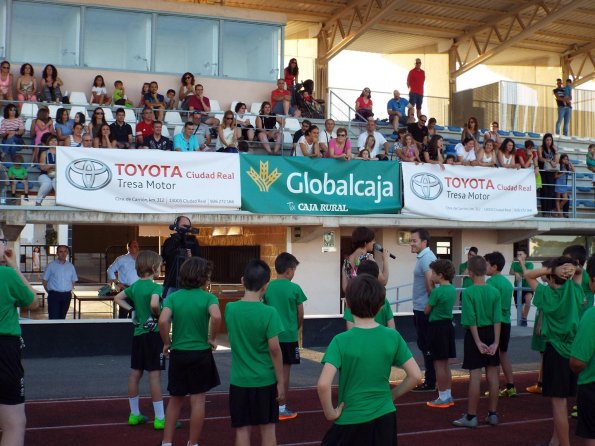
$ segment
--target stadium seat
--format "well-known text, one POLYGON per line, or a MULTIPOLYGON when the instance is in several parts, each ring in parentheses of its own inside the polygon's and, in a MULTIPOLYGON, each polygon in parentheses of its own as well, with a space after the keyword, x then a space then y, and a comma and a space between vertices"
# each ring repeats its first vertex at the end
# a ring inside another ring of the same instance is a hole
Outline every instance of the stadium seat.
POLYGON ((89 121, 89 118, 86 107, 74 105, 75 106, 72 106, 70 110, 69 117, 70 119, 74 119, 75 115, 79 112, 83 113, 87 122, 89 121))
POLYGON ((528 132, 527 135, 531 138, 541 138, 541 135, 538 133, 528 132))
POLYGON ((212 112, 223 111, 221 108, 219 101, 214 99, 210 99, 210 107, 212 112))
POLYGON ((285 121, 285 129, 291 132, 295 132, 301 128, 301 125, 297 118, 287 118, 285 121))
POLYGON ((253 115, 258 115, 262 102, 254 102, 256 103, 252 103, 250 107, 250 113, 255 114, 253 115))
POLYGON ((21 116, 24 118, 32 117, 36 117, 37 115, 38 109, 38 105, 34 103, 23 103, 21 111, 21 116))
POLYGON ((592 187, 582 186, 577 186, 577 191, 587 193, 591 192, 593 189, 592 187))
POLYGON ((28 133, 31 131, 32 121, 36 118, 30 117, 28 118, 27 118, 24 125, 25 125, 25 132, 28 133))
POLYGON ((51 104, 47 105, 49 112, 50 117, 55 120, 57 112, 59 108, 63 108, 62 107, 61 105, 60 105, 51 104))
POLYGON ((452 144, 455 145, 461 142, 459 139, 451 138, 445 138, 445 142, 448 144, 452 144))
POLYGON ((576 173, 575 175, 576 179, 586 179, 591 180, 592 178, 592 174, 588 173, 576 173))
POLYGON ((502 136, 506 137, 511 136, 511 132, 503 130, 498 130, 498 134, 501 136, 502 136))
POLYGON ((184 123, 179 112, 173 111, 167 111, 165 115, 164 122, 170 125, 183 125, 184 123))
POLYGON ((135 113, 133 109, 125 108, 125 122, 130 123, 136 123, 137 121, 135 113))
POLYGON ((446 128, 443 126, 439 125, 435 125, 435 129, 439 131, 442 131, 446 128))
POLYGON ((489 129, 485 128, 483 128, 479 130, 481 135, 483 135, 489 131, 489 129))
POLYGON ((581 164, 581 161, 577 159, 571 159, 569 160, 573 165, 577 165, 581 164))
POLYGON ((168 127, 166 126, 168 125, 163 125, 162 128, 162 136, 172 139, 170 137, 170 132, 168 127))
POLYGON ((235 107, 239 101, 235 100, 237 101, 233 101, 230 106, 230 110, 235 112, 235 107))
POLYGON ((130 124, 132 131, 133 139, 134 141, 134 135, 136 135, 136 123, 129 123, 129 126, 130 124))
POLYGON ((104 119, 109 123, 111 123, 115 121, 115 119, 113 114, 111 108, 107 107, 102 107, 102 109, 104 113, 104 119))
POLYGON ((526 133, 522 132, 516 131, 513 130, 512 132, 515 137, 519 137, 523 138, 526 137, 526 133))
POLYGON ((462 132, 463 129, 461 127, 453 126, 449 126, 451 125, 447 126, 448 130, 452 132, 462 132))
POLYGON ((181 125, 179 125, 175 127, 174 132, 174 136, 182 132, 184 127, 181 125))
POLYGON ((70 99, 70 103, 74 105, 89 105, 89 103, 85 93, 84 92, 72 91, 69 97, 70 99))

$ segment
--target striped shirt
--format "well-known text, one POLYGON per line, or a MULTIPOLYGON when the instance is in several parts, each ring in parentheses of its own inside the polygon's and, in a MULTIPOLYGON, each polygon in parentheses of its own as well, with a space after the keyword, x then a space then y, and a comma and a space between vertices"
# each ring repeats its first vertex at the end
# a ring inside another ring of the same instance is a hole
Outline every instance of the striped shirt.
POLYGON ((13 118, 15 119, 4 119, 0 125, 0 133, 3 134, 7 133, 11 131, 15 132, 20 130, 24 130, 24 124, 22 119, 18 118, 13 118))

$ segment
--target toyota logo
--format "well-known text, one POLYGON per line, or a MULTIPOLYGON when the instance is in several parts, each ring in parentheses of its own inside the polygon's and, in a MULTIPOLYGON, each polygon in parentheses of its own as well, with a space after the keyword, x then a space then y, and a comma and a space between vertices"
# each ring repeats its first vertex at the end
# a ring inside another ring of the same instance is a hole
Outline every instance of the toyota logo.
POLYGON ((424 200, 433 200, 439 197, 443 189, 442 181, 435 175, 427 173, 418 173, 411 178, 410 185, 412 192, 418 197, 424 200))
POLYGON ((108 185, 112 178, 112 173, 108 166, 102 162, 94 159, 79 159, 71 162, 66 169, 66 177, 70 184, 75 187, 82 190, 90 191, 102 189, 108 185))

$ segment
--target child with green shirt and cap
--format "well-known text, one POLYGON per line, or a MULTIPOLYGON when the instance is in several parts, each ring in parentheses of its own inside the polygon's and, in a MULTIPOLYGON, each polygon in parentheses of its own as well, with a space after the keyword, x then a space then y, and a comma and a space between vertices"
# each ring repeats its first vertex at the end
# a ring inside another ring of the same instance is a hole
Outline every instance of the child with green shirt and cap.
MULTIPOLYGON (((288 395, 291 366, 300 363, 300 355, 298 341, 298 333, 303 322, 304 314, 303 303, 307 298, 299 285, 292 282, 299 262, 296 257, 289 253, 281 252, 275 260, 275 268, 278 278, 270 282, 263 297, 263 302, 277 310, 285 330, 278 336, 283 358, 283 381, 285 386, 284 393, 287 400, 288 395)), ((279 406, 279 420, 288 420, 297 417, 297 413, 290 410, 285 403, 279 406)))
POLYGON ((468 260, 469 275, 473 281, 473 285, 465 290, 465 296, 463 300, 461 322, 466 329, 464 341, 464 358, 462 367, 469 370, 470 375, 469 384, 468 409, 466 414, 451 423, 455 426, 460 427, 474 428, 478 426, 477 412, 479 401, 482 370, 485 367, 489 390, 489 397, 488 414, 485 420, 489 425, 496 426, 499 422, 497 413, 498 397, 498 368, 500 364, 498 349, 501 325, 501 302, 499 292, 493 287, 486 284, 485 279, 487 264, 484 258, 479 256, 474 256, 468 260))
POLYGON ((11 192, 13 197, 15 197, 17 184, 20 183, 24 186, 24 200, 28 200, 29 187, 28 178, 28 173, 27 169, 23 165, 24 159, 22 155, 16 154, 13 158, 14 165, 10 166, 7 173, 9 180, 11 180, 11 192))
POLYGON ((427 406, 434 408, 447 408, 455 405, 451 393, 452 375, 448 363, 448 359, 456 357, 455 334, 452 322, 453 316, 453 309, 457 296, 456 288, 451 283, 455 274, 454 265, 448 260, 440 259, 429 264, 432 274, 431 278, 434 283, 440 285, 432 289, 428 303, 425 308, 424 313, 429 316, 428 337, 430 350, 436 374, 438 393, 438 398, 432 401, 427 402, 427 406))
POLYGON ((551 260, 548 266, 525 272, 525 277, 531 288, 535 290, 533 304, 542 311, 541 333, 546 337, 546 345, 543 360, 543 380, 542 395, 551 398, 554 427, 552 437, 549 443, 564 446, 570 446, 567 399, 576 393, 576 377, 570 368, 569 362, 571 345, 575 337, 579 321, 579 309, 584 299, 581 287, 582 272, 570 258, 562 256, 551 260), (537 282, 537 278, 548 275, 549 281, 549 286, 542 285, 537 282))
POLYGON ((350 330, 339 334, 332 339, 322 360, 324 366, 318 381, 317 388, 318 394, 326 419, 335 422, 322 440, 322 446, 339 445, 345 446, 358 446, 372 444, 379 446, 393 446, 396 441, 396 421, 394 401, 415 387, 421 381, 421 372, 404 340, 396 330, 381 326, 373 318, 383 305, 386 291, 377 279, 365 273, 349 280, 346 292, 346 301, 354 317, 355 326, 350 330), (400 384, 391 390, 389 380, 392 365, 404 368, 407 377, 400 384), (332 400, 332 382, 338 370, 339 372, 338 406, 334 406, 332 400))

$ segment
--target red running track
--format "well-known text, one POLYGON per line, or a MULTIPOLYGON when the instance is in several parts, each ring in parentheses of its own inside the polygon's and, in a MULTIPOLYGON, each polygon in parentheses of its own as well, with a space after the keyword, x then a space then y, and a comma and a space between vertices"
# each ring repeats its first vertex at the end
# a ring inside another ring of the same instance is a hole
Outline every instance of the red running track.
MULTIPOLYGON (((398 442, 400 446, 446 445, 479 445, 483 446, 522 445, 533 445, 547 441, 551 434, 552 424, 549 400, 538 395, 526 394, 524 389, 535 382, 536 373, 520 373, 515 375, 518 397, 500 399, 498 410, 501 424, 495 428, 482 423, 487 411, 487 399, 483 397, 479 407, 480 427, 476 429, 455 428, 450 423, 466 411, 467 379, 458 379, 452 384, 456 405, 448 409, 431 409, 424 404, 427 400, 435 398, 435 393, 410 393, 397 402, 398 442)), ((126 398, 38 401, 26 402, 28 421, 25 445, 62 446, 66 445, 111 446, 160 445, 162 432, 153 431, 152 424, 132 427, 126 425, 129 409, 126 398)), ((320 408, 315 389, 311 388, 290 389, 290 407, 300 412, 296 419, 279 423, 277 430, 277 438, 279 446, 302 446, 319 444, 330 423, 326 421, 320 408)), ((201 440, 201 446, 214 446, 233 445, 234 433, 228 417, 227 393, 207 394, 206 418, 201 440)), ((182 428, 176 431, 174 444, 185 445, 188 433, 188 405, 181 413, 182 428)), ((141 411, 152 419, 153 410, 149 399, 144 397, 141 401, 141 411)), ((580 441, 574 436, 575 422, 570 421, 572 445, 579 445, 580 441)), ((257 430, 253 433, 253 444, 259 444, 257 430)))

